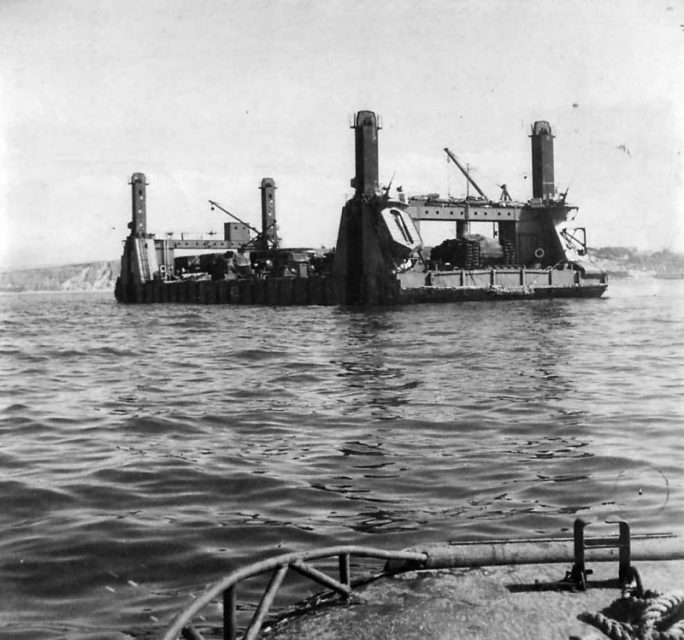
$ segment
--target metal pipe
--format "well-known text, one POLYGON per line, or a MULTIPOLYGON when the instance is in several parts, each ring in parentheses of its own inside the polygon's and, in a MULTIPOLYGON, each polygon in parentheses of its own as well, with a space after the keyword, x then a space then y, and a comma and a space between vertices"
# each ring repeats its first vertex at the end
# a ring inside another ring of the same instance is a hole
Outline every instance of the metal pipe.
POLYGON ((340 582, 345 585, 350 585, 350 558, 349 554, 339 554, 338 559, 339 572, 340 578, 340 582))
POLYGON ((574 534, 573 547, 573 551, 574 567, 584 575, 585 567, 585 552, 584 529, 588 523, 581 518, 577 518, 574 522, 573 529, 574 534))
POLYGON ((322 585, 331 589, 345 596, 349 596, 351 592, 351 588, 349 585, 341 583, 322 572, 307 564, 300 561, 295 561, 290 565, 294 570, 307 577, 308 577, 322 585))
POLYGON ((224 640, 236 640, 237 630, 236 610, 237 600, 237 591, 236 586, 233 586, 223 592, 223 634, 224 640))
POLYGON ((184 628, 182 632, 182 636, 184 640, 204 640, 203 636, 192 626, 187 626, 189 627, 184 628))
POLYGON ((627 578, 631 560, 631 548, 630 527, 627 522, 621 521, 619 524, 619 580, 622 585, 627 578))
POLYGON ((288 566, 285 565, 278 568, 273 574, 266 591, 263 595, 252 620, 244 636, 244 640, 255 640, 258 636, 260 630, 264 620, 274 600, 278 590, 288 570, 288 566))
MULTIPOLYGON (((572 539, 563 541, 552 541, 540 540, 536 542, 506 543, 484 543, 461 545, 443 545, 422 549, 428 558, 419 567, 415 562, 397 561, 390 561, 385 565, 388 572, 399 572, 418 568, 425 569, 463 568, 506 565, 569 563, 575 562, 574 545, 572 539)), ((636 538, 632 540, 631 557, 632 561, 649 561, 684 560, 684 549, 681 541, 673 537, 664 537, 656 540, 649 538, 636 538)), ((616 544, 612 548, 587 546, 582 549, 582 556, 593 562, 619 561, 619 551, 616 544)))

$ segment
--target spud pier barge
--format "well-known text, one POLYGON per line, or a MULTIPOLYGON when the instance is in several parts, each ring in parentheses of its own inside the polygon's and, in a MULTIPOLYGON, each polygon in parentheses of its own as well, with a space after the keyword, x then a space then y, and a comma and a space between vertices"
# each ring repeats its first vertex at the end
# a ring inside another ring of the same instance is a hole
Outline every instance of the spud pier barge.
POLYGON ((373 111, 359 111, 354 119, 356 173, 351 183, 356 193, 343 207, 335 250, 323 252, 312 249, 282 247, 276 231, 275 181, 265 177, 261 183, 262 228, 258 230, 209 200, 233 219, 224 224, 224 240, 165 237, 161 240, 147 231, 147 180, 142 172, 131 175, 132 218, 123 251, 120 276, 114 289, 117 300, 124 303, 175 303, 289 305, 374 305, 473 300, 565 297, 600 297, 607 288, 606 274, 593 266, 588 255, 585 229, 567 227, 568 216, 578 208, 566 202, 566 194, 557 197, 554 180, 553 137, 550 125, 544 121, 535 122, 531 132, 533 197, 525 202, 512 201, 504 185, 497 200, 487 197, 449 148, 444 150, 479 195, 456 199, 430 195, 407 196, 398 188, 392 197, 391 186, 379 186, 378 140, 379 120, 373 111), (421 226, 432 221, 453 221, 453 233, 436 247, 424 247, 420 232, 421 226), (495 230, 492 238, 476 232, 484 227, 495 230))

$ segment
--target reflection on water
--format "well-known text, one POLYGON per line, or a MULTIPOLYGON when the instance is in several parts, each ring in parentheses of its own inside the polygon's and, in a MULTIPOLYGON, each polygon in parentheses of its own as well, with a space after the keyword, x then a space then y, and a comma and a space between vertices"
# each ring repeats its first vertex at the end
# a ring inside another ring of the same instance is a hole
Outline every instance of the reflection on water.
POLYGON ((0 413, 0 585, 0 635, 9 638, 93 638, 100 632, 153 633, 194 590, 248 560, 281 551, 342 542, 399 548, 432 541, 558 533, 569 529, 575 516, 598 519, 619 515, 642 531, 684 529, 681 419, 684 288, 676 281, 614 283, 609 299, 469 303, 369 310, 175 306, 124 307, 101 295, 5 296, 0 317, 3 386, 0 413))

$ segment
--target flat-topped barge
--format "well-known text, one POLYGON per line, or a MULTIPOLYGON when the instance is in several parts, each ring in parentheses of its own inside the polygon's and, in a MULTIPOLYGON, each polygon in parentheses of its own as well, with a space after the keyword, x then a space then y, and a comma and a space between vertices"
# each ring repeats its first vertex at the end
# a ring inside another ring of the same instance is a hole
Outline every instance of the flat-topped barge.
POLYGON ((157 238, 147 231, 146 176, 140 172, 132 175, 132 219, 122 258, 121 274, 116 286, 116 299, 128 303, 154 302, 289 305, 394 304, 472 300, 602 296, 607 287, 607 275, 593 265, 588 256, 585 229, 568 227, 568 217, 578 208, 566 202, 566 194, 557 197, 554 179, 553 136, 548 122, 536 121, 531 130, 533 197, 526 202, 513 202, 504 185, 498 200, 489 199, 449 149, 446 154, 460 168, 479 195, 444 199, 436 195, 407 197, 399 188, 392 197, 391 186, 381 187, 379 180, 378 149, 379 119, 373 111, 359 111, 354 118, 356 170, 352 183, 355 193, 342 210, 336 248, 328 252, 282 247, 276 231, 275 181, 266 177, 261 182, 262 226, 260 232, 210 200, 211 206, 221 208, 234 219, 224 224, 224 239, 157 238), (423 245, 420 228, 431 221, 453 221, 453 235, 431 249, 423 245), (473 231, 484 224, 495 232, 492 238, 473 231), (183 251, 200 251, 198 255, 178 255, 183 251))

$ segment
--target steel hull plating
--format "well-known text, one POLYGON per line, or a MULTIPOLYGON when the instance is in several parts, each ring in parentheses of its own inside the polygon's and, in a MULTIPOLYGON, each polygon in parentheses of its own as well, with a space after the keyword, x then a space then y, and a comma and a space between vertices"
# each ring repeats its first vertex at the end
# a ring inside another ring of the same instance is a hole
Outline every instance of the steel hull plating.
POLYGON ((586 285, 571 287, 541 287, 523 291, 512 290, 504 291, 492 289, 458 288, 444 288, 424 287, 416 289, 402 290, 400 294, 400 303, 406 304, 427 303, 436 303, 472 301, 564 298, 600 298, 606 290, 607 285, 603 284, 596 285, 586 285))
MULTIPOLYGON (((336 305, 340 303, 335 283, 331 278, 319 277, 249 279, 226 281, 200 281, 170 282, 154 281, 133 284, 126 287, 117 282, 116 297, 119 302, 132 303, 230 304, 286 306, 293 305, 336 305)), ((495 300, 539 299, 548 298, 599 298, 606 290, 607 284, 585 284, 561 287, 545 286, 504 289, 489 287, 445 287, 423 286, 403 289, 397 281, 393 296, 379 304, 408 304, 495 300)))

